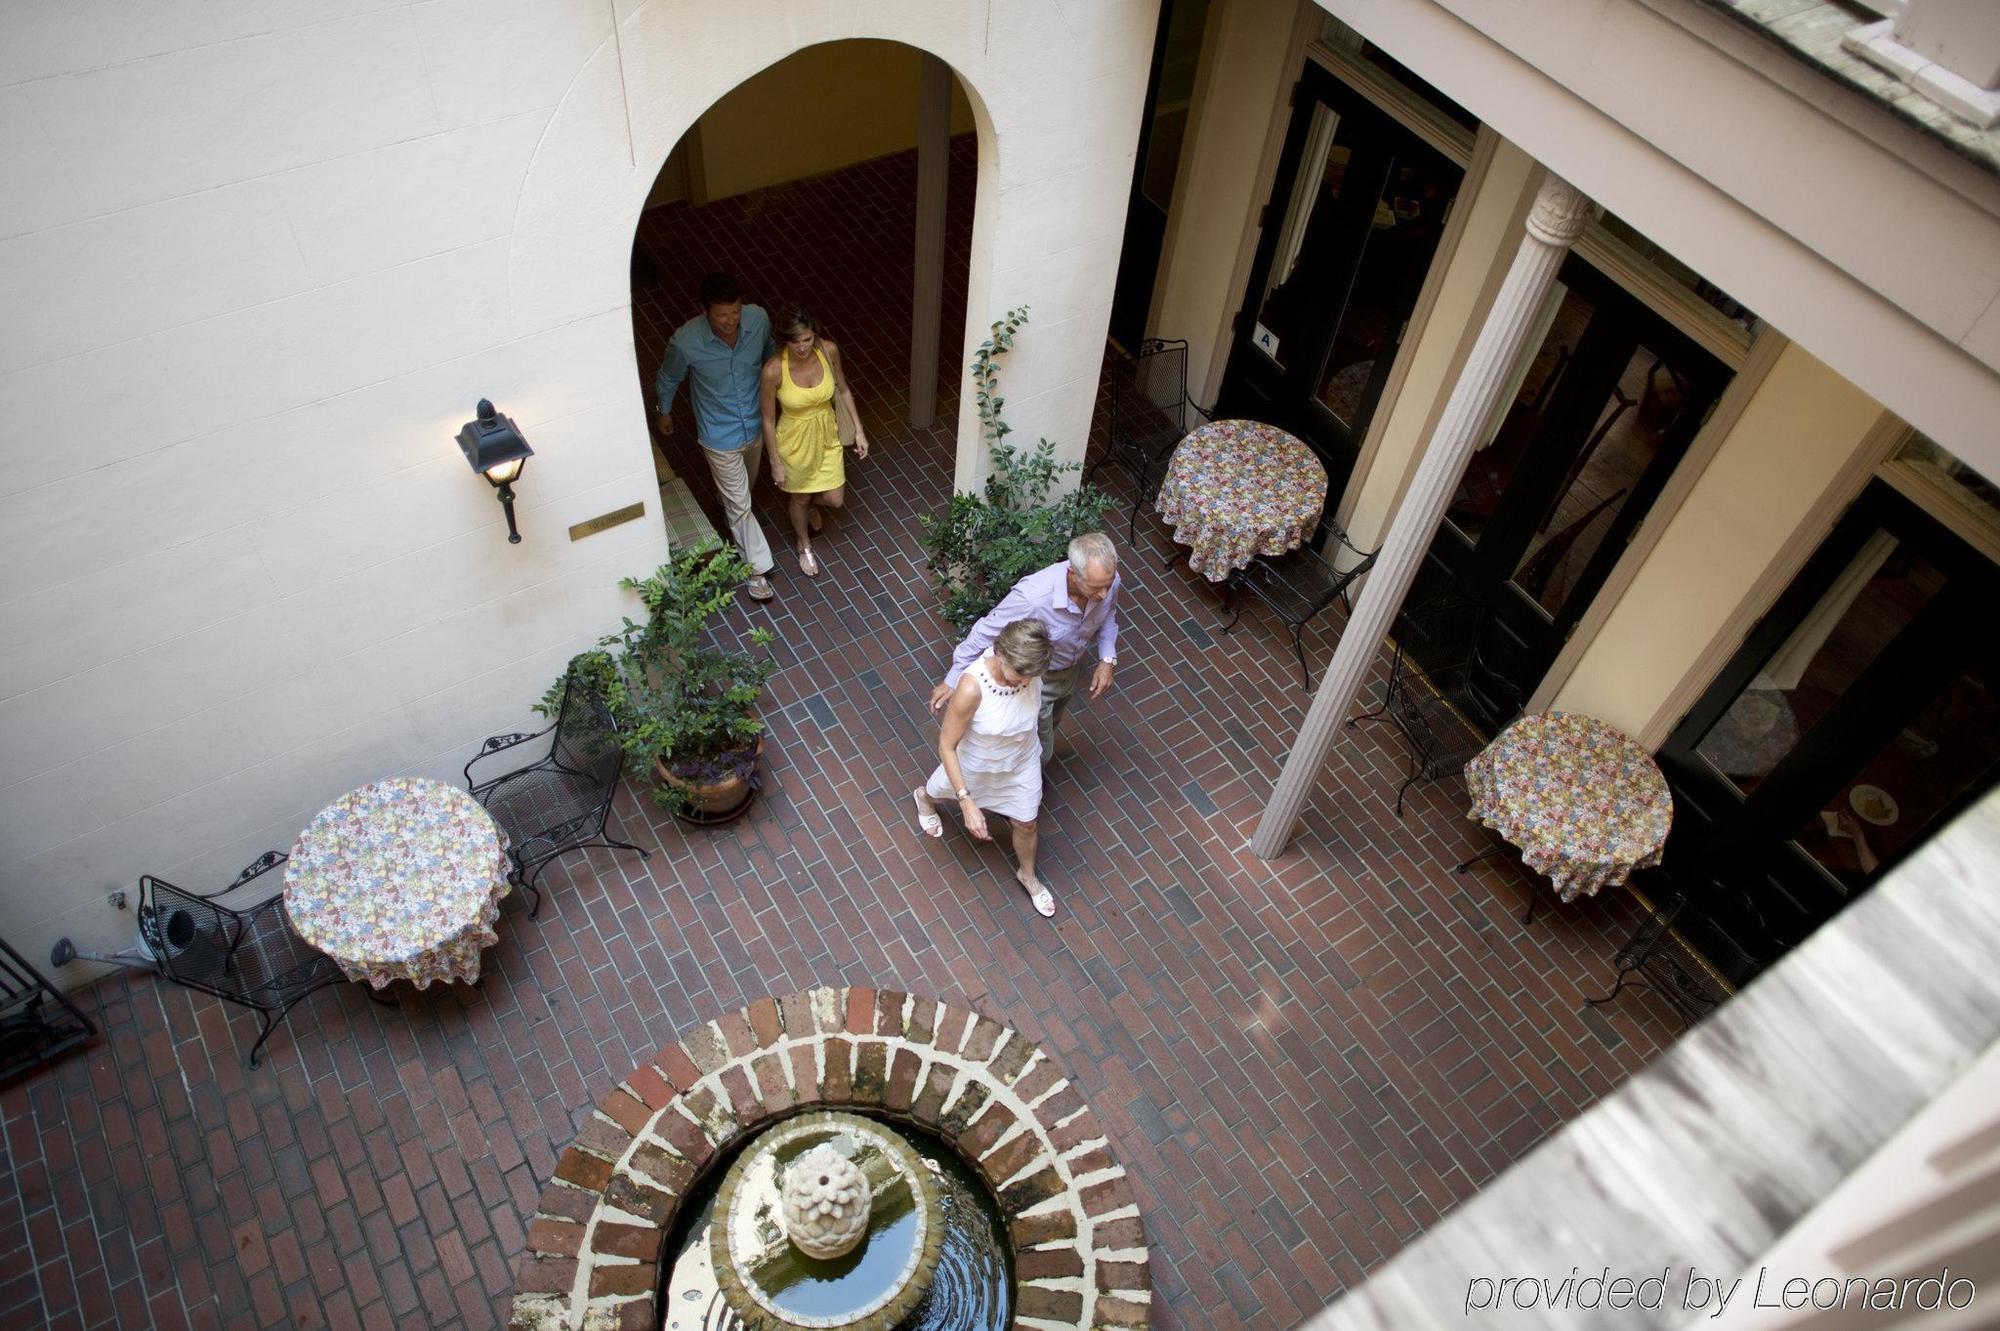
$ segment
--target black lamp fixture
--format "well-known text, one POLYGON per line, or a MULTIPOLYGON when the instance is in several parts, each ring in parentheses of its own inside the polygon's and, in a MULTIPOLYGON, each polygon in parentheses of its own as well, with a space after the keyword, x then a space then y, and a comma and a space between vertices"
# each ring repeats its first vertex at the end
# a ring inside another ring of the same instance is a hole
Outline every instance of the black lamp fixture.
POLYGON ((480 399, 476 419, 466 423, 457 435, 457 441, 471 467, 495 487, 506 516, 510 543, 520 543, 521 537, 515 523, 513 485, 533 451, 510 417, 496 412, 490 400, 480 399))

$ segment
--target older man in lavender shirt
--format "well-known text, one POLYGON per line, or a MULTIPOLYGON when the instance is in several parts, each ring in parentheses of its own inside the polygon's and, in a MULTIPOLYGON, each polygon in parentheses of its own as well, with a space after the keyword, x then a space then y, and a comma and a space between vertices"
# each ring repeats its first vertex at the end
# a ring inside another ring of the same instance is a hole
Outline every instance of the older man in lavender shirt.
POLYGON ((1073 695, 1083 666, 1095 658, 1087 696, 1095 701, 1111 687, 1116 661, 1118 576, 1115 547, 1104 533, 1087 533, 1069 543, 1068 559, 1021 578, 997 606, 976 623, 953 653, 951 668, 929 697, 932 711, 941 711, 963 672, 990 647, 1001 629, 1020 618, 1038 618, 1046 624, 1053 645, 1049 667, 1043 676, 1040 730, 1042 764, 1047 767, 1054 755, 1054 729, 1073 695))

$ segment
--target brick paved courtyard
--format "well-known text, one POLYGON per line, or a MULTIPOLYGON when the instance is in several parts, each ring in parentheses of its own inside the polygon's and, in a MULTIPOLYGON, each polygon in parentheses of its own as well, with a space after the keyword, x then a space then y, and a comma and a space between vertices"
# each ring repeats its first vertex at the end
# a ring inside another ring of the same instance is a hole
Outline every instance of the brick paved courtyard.
MULTIPOLYGON (((0 1327, 490 1327, 501 1323, 535 1197, 592 1102, 681 1028, 762 996, 841 982, 928 993, 1016 1026, 1066 1062, 1132 1172, 1153 1245, 1157 1326, 1286 1328, 1316 1309, 1644 1062, 1672 1033, 1645 996, 1584 1015, 1633 916, 1625 898, 1547 909, 1520 927, 1528 880, 1501 858, 1456 877, 1450 865, 1487 842, 1463 817, 1455 781, 1414 793, 1403 821, 1390 812, 1403 758, 1392 731, 1376 726, 1343 737, 1290 855, 1267 865, 1243 848, 1305 705, 1287 640, 1254 612, 1233 636, 1219 636, 1216 596, 1181 566, 1163 573, 1164 537, 1144 521, 1130 557, 1116 691, 1071 712, 1044 816, 1042 860, 1063 904, 1053 925, 1034 915, 998 848, 915 834, 906 793, 929 769, 935 732, 922 701, 950 646, 917 556, 917 515, 941 506, 950 483, 955 395, 944 399, 939 431, 902 426, 912 162, 905 156, 694 211, 649 214, 634 313, 645 380, 700 271, 726 262, 768 303, 805 298, 845 349, 878 452, 852 472, 851 510, 820 547, 826 575, 798 577, 779 506, 765 493, 764 519, 780 555, 778 601, 741 614, 778 631, 766 797, 747 821, 689 833, 625 793, 619 823, 654 859, 594 852, 551 869, 539 919, 511 900, 481 987, 400 994, 393 1010, 344 985, 301 1004, 254 1072, 241 1066, 255 1020, 144 976, 113 976, 82 995, 105 1038, 0 1093, 0 1327)), ((954 183, 946 368, 954 382, 972 180, 962 143, 954 183)), ((708 479, 681 432, 668 457, 705 498, 708 479)), ((1339 625, 1313 636, 1322 663, 1339 625)))

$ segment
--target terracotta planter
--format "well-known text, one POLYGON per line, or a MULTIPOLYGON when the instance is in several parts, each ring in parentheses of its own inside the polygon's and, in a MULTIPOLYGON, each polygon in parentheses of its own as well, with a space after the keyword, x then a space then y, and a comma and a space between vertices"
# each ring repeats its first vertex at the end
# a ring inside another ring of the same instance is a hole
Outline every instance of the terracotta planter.
MULTIPOLYGON (((656 760, 656 777, 661 783, 680 791, 687 803, 686 821, 700 823, 725 821, 746 811, 756 792, 749 782, 741 776, 731 776, 714 783, 691 781, 672 772, 664 761, 656 760)), ((759 763, 764 749, 764 739, 760 735, 754 747, 759 763)))

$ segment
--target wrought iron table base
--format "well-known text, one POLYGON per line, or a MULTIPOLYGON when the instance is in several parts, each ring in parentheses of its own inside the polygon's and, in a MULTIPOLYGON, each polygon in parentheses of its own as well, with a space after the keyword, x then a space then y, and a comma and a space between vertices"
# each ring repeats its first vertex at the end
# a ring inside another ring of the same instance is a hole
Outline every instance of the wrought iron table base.
POLYGON ((1614 956, 1615 981, 1609 993, 1586 1001, 1588 1006, 1599 1007, 1614 1001, 1627 986, 1646 988, 1660 997, 1690 1026, 1722 1001, 1706 978, 1677 955, 1671 943, 1671 927, 1686 899, 1678 894, 1652 910, 1614 956))

